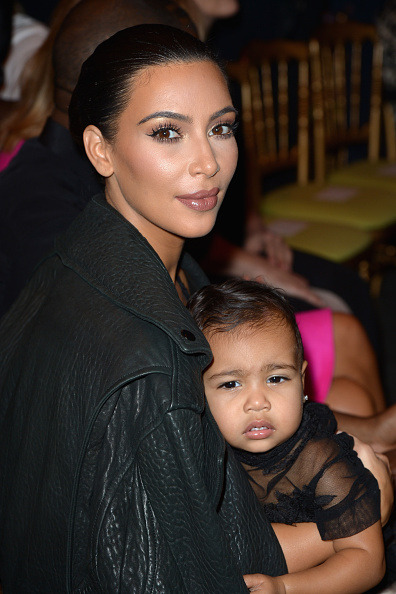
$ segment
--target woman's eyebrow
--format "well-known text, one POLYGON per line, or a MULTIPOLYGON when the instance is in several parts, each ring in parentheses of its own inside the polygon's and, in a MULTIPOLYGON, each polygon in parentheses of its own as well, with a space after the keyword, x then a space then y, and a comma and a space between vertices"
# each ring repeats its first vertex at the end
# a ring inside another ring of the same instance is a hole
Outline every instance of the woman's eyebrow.
POLYGON ((231 105, 229 105, 211 115, 210 117, 210 121, 212 121, 228 113, 233 113, 238 116, 238 111, 231 105))
MULTIPOLYGON (((188 116, 176 112, 170 111, 159 111, 148 115, 138 122, 138 126, 139 125, 143 124, 152 119, 161 118, 170 118, 189 123, 192 124, 192 117, 188 116)), ((210 116, 209 121, 212 121, 228 113, 233 113, 236 115, 238 114, 237 110, 231 105, 225 107, 218 111, 214 113, 210 116)))
POLYGON ((150 119, 161 118, 171 118, 175 119, 189 123, 192 123, 192 119, 188 116, 175 112, 169 111, 160 111, 150 114, 138 122, 138 125, 140 125, 150 120, 150 119))

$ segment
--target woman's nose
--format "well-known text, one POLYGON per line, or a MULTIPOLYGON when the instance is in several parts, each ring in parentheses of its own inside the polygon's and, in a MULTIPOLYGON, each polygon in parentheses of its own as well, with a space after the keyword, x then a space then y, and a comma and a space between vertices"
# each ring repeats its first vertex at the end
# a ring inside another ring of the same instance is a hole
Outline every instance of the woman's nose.
POLYGON ((213 177, 220 169, 219 165, 212 147, 210 141, 207 139, 197 146, 190 164, 189 169, 190 175, 194 176, 202 174, 209 178, 213 177))

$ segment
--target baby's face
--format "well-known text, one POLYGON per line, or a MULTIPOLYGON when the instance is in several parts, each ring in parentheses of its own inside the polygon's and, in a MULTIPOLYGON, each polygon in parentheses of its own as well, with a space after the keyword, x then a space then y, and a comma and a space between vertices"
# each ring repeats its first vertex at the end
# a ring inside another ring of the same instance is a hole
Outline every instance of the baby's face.
POLYGON ((212 350, 214 358, 213 362, 204 374, 205 393, 212 413, 225 439, 233 446, 251 452, 265 452, 288 439, 297 429, 301 421, 303 402, 303 386, 306 361, 301 367, 298 363, 294 334, 288 326, 276 323, 257 329, 242 325, 234 330, 226 332, 219 332, 207 338, 212 350))

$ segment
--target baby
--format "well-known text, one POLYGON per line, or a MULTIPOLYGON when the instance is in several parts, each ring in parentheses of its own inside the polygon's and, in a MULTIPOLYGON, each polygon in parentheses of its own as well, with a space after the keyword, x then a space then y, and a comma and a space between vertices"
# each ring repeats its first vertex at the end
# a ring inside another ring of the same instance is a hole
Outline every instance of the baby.
POLYGON ((253 281, 233 280, 217 285, 209 285, 198 291, 190 300, 187 306, 207 339, 213 352, 213 362, 205 371, 203 379, 207 401, 220 430, 248 474, 254 491, 264 506, 271 522, 287 524, 315 522, 323 540, 331 540, 334 552, 322 565, 296 573, 268 579, 275 582, 280 591, 335 593, 364 592, 378 583, 384 574, 384 548, 380 517, 380 495, 376 479, 362 464, 354 450, 352 438, 344 433, 337 434, 335 417, 326 405, 309 402, 303 391, 306 364, 300 335, 293 312, 283 296, 274 289, 253 281))

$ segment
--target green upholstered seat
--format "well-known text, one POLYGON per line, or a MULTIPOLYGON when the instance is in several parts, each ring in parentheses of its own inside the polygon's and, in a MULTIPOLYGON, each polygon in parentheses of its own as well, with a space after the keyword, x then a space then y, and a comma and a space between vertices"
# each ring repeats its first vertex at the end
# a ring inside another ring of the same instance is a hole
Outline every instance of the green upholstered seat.
POLYGON ((381 161, 374 163, 370 163, 366 161, 356 161, 329 174, 327 180, 328 183, 338 185, 355 185, 361 187, 377 190, 393 192, 396 198, 396 164, 385 161, 381 161))
POLYGON ((306 186, 287 185, 279 188, 262 197, 261 204, 261 212, 264 217, 277 217, 344 225, 367 231, 375 231, 387 228, 396 223, 396 196, 394 192, 374 189, 370 187, 361 187, 349 185, 338 186, 334 185, 318 186, 313 183, 306 186))
POLYGON ((360 229, 339 225, 328 224, 319 222, 311 222, 274 217, 267 217, 265 220, 269 228, 281 235, 292 248, 326 258, 335 262, 342 263, 353 259, 370 247, 372 240, 371 234, 360 229))

